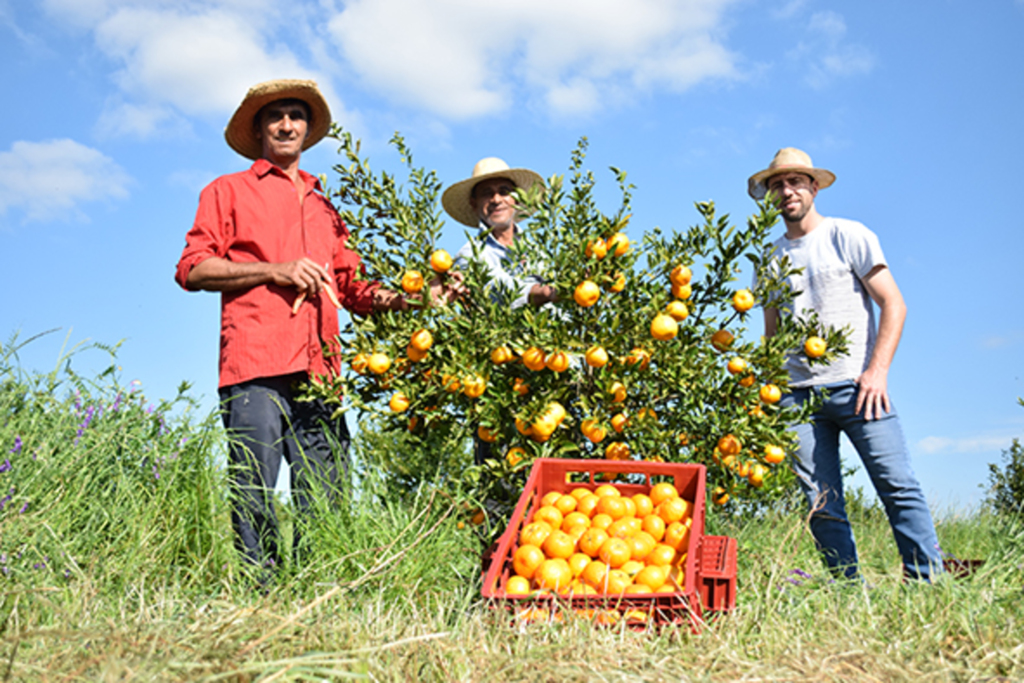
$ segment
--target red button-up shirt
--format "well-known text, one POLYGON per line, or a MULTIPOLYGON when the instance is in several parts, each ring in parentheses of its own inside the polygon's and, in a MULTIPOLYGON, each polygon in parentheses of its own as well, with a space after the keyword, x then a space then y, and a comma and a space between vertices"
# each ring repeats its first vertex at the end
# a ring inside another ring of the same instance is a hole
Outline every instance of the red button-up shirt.
MULTIPOLYGON (((360 268, 359 256, 345 246, 349 232, 333 207, 319 192, 319 180, 300 170, 305 186, 305 199, 300 205, 293 182, 277 167, 262 158, 245 171, 220 177, 202 190, 196 218, 177 267, 176 280, 184 289, 191 268, 213 255, 235 262, 288 262, 307 256, 332 272, 342 306, 360 315, 370 313, 375 283, 354 280, 360 268)), ((249 289, 221 292, 220 388, 258 378, 305 372, 313 376, 340 369, 338 357, 324 358, 323 343, 333 344, 339 331, 338 314, 325 293, 305 302, 294 316, 291 309, 298 294, 296 287, 285 287, 270 283, 249 289)))

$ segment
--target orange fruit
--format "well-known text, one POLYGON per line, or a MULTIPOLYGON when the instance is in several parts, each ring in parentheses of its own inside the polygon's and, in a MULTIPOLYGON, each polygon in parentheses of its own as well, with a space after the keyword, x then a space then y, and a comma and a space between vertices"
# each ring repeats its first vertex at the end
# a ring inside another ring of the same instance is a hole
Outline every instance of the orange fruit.
POLYGON ((396 413, 403 412, 408 409, 410 402, 407 396, 402 392, 397 392, 390 397, 389 406, 392 411, 396 413))
POLYGON ((653 502, 649 496, 643 493, 633 494, 631 498, 634 504, 635 510, 634 515, 641 518, 645 517, 653 512, 654 507, 653 502))
POLYGON ((661 517, 655 514, 651 514, 643 518, 642 523, 642 530, 651 536, 656 542, 660 542, 664 536, 666 528, 666 523, 661 517))
POLYGON ((764 384, 759 391, 759 396, 761 401, 768 404, 776 404, 781 398, 781 390, 776 384, 764 384))
POLYGON ((529 390, 529 385, 524 381, 520 378, 515 378, 513 385, 513 391, 521 396, 526 395, 529 390))
POLYGON ((553 529, 559 529, 564 519, 563 515, 558 509, 551 505, 546 505, 537 509, 533 516, 532 521, 542 521, 547 523, 553 529))
POLYGON ((748 367, 747 361, 739 356, 731 358, 728 362, 727 367, 728 372, 733 375, 737 375, 746 371, 748 367))
POLYGON ((619 232, 614 234, 606 241, 607 247, 609 252, 614 252, 614 256, 622 256, 627 253, 630 247, 630 242, 628 238, 624 233, 619 232))
POLYGON ((632 497, 622 496, 621 499, 625 507, 625 513, 624 517, 631 518, 637 516, 637 509, 636 504, 632 497))
POLYGON ((629 559, 618 569, 624 572, 631 578, 644 568, 644 563, 629 559))
POLYGON ((562 494, 554 501, 554 506, 564 515, 568 515, 575 510, 578 502, 576 498, 569 494, 562 494))
POLYGON ((583 526, 585 529, 590 527, 591 520, 589 516, 578 511, 570 511, 565 516, 561 528, 568 533, 576 526, 583 526))
POLYGON ((523 448, 517 447, 513 447, 507 451, 505 455, 506 461, 510 467, 514 467, 527 457, 527 453, 523 448))
POLYGON ((679 493, 675 486, 669 482, 660 482, 653 486, 649 494, 652 504, 656 507, 669 498, 674 498, 679 497, 679 493))
POLYGON ((712 493, 712 501, 714 505, 722 506, 726 504, 730 497, 728 492, 723 486, 716 486, 712 493))
POLYGON ((613 403, 620 403, 624 401, 627 395, 626 387, 620 382, 614 382, 610 388, 608 393, 611 395, 613 403))
POLYGON ((691 526, 681 522, 677 521, 668 525, 662 544, 668 545, 680 553, 686 552, 689 543, 690 537, 691 526))
POLYGON ((585 569, 592 561, 590 557, 585 554, 577 552, 570 556, 567 561, 568 563, 574 579, 580 577, 585 569))
POLYGON ((588 494, 579 500, 577 506, 577 511, 582 513, 591 518, 601 497, 589 492, 588 494))
POLYGON ((763 456, 765 461, 771 464, 779 464, 785 459, 785 452, 783 448, 777 445, 769 444, 764 447, 763 456))
POLYGON ((615 520, 609 515, 605 513, 596 513, 591 520, 591 528, 598 528, 606 531, 615 520))
POLYGON ((613 569, 620 567, 630 559, 631 553, 629 546, 624 540, 620 538, 611 537, 601 545, 598 555, 599 559, 613 569))
POLYGON ((601 345, 594 345, 588 349, 585 355, 585 359, 588 365, 595 368, 600 368, 607 364, 609 359, 607 351, 601 345))
MULTIPOLYGON (((607 529, 607 532, 610 537, 616 538, 625 539, 633 534, 633 530, 630 521, 631 518, 621 517, 612 522, 607 529)), ((619 500, 624 500, 620 498, 619 500)))
POLYGON ((411 294, 416 293, 422 290, 424 285, 424 279, 421 273, 416 270, 410 270, 404 272, 401 282, 402 289, 407 293, 411 294))
POLYGON ((748 388, 754 384, 755 380, 755 376, 752 374, 748 374, 739 380, 739 385, 745 388, 748 388))
POLYGON ((667 341, 673 339, 678 333, 678 323, 675 318, 665 313, 660 313, 653 318, 650 328, 651 336, 660 341, 667 341))
POLYGON ((556 490, 552 490, 541 497, 540 506, 545 506, 554 505, 557 500, 563 495, 560 491, 556 490))
POLYGON ((578 487, 573 489, 570 493, 573 497, 577 499, 578 501, 587 496, 593 494, 588 488, 582 487, 578 487))
POLYGON ((711 343, 714 348, 720 352, 724 352, 731 346, 734 340, 733 334, 724 329, 720 329, 713 334, 711 338, 711 343))
POLYGON ((500 365, 510 362, 514 359, 513 351, 506 346, 500 346, 491 351, 491 357, 490 355, 492 363, 500 365))
POLYGON ((687 318, 689 314, 688 306, 682 301, 678 300, 674 300, 666 306, 665 313, 678 322, 681 322, 687 318))
POLYGON ((634 582, 627 586, 624 592, 624 595, 648 595, 652 593, 652 591, 650 587, 644 584, 639 584, 634 582))
POLYGON ((576 546, 575 542, 570 535, 560 529, 556 529, 549 534, 541 547, 547 558, 557 558, 568 559, 576 550, 576 546))
POLYGON ((607 245, 603 239, 599 238, 588 242, 585 253, 588 258, 592 258, 603 259, 607 253, 608 250, 607 245))
POLYGON ((671 292, 674 298, 678 300, 685 300, 690 298, 692 294, 692 287, 690 284, 680 285, 673 284, 671 287, 671 292))
POLYGON ((539 588, 557 592, 568 588, 573 578, 571 569, 566 559, 562 558, 552 558, 544 560, 535 572, 534 578, 539 588))
POLYGON ((410 345, 417 350, 423 352, 427 351, 432 346, 433 340, 431 332, 425 329, 420 329, 411 336, 410 341, 410 345))
POLYGON ((594 490, 594 494, 599 497, 608 496, 620 496, 621 494, 616 486, 609 484, 604 484, 599 486, 594 490))
POLYGON ((569 359, 567 354, 562 351, 554 351, 545 359, 545 366, 550 370, 554 372, 562 372, 569 368, 569 359))
POLYGON ((643 532, 624 538, 629 546, 631 560, 642 562, 654 547, 656 543, 650 535, 643 532))
POLYGON ((466 378, 463 383, 463 393, 470 398, 478 398, 483 394, 486 389, 487 383, 485 379, 477 374, 466 378))
POLYGON ((379 352, 374 352, 367 359, 367 368, 375 374, 381 374, 387 371, 391 365, 391 360, 386 354, 379 352))
POLYGON ((535 371, 539 371, 545 368, 545 353, 540 349, 536 347, 529 347, 522 355, 522 363, 529 369, 535 371))
POLYGON ((630 354, 626 357, 626 362, 632 365, 639 365, 640 369, 643 370, 647 369, 651 359, 650 353, 644 349, 638 347, 631 350, 630 354))
POLYGON ((366 355, 362 353, 357 353, 353 358, 350 365, 355 373, 359 374, 363 374, 367 368, 368 360, 366 355))
POLYGON ((612 283, 609 287, 609 290, 615 293, 621 292, 625 289, 626 283, 626 279, 624 274, 620 272, 620 273, 615 274, 614 279, 612 283))
POLYGON ((497 439, 497 433, 482 425, 477 428, 477 435, 480 440, 489 443, 494 443, 497 439))
POLYGON ((610 422, 613 429, 618 433, 622 433, 626 427, 629 421, 627 416, 623 413, 618 413, 612 417, 610 422))
POLYGON ((545 560, 543 551, 537 546, 526 544, 519 547, 514 554, 513 559, 513 569, 517 575, 527 579, 532 579, 536 571, 545 560))
POLYGON ((668 572, 666 567, 659 565, 647 565, 635 575, 633 577, 634 584, 646 586, 649 590, 654 591, 664 585, 668 578, 668 572))
POLYGON ((590 557, 597 557, 601 547, 608 539, 609 535, 605 530, 591 526, 580 538, 578 542, 579 550, 590 557))
POLYGON ((692 278, 692 272, 687 266, 680 264, 673 268, 669 275, 670 280, 673 285, 683 286, 689 284, 692 278))
POLYGON ((755 462, 750 468, 750 470, 747 476, 749 483, 756 488, 761 488, 763 485, 765 477, 767 474, 767 470, 764 465, 755 462))
POLYGON ((727 434, 718 440, 717 447, 723 456, 738 455, 740 452, 742 447, 740 441, 732 434, 727 434))
POLYGON ((581 577, 587 584, 597 588, 603 588, 606 576, 609 569, 605 563, 598 560, 590 562, 583 570, 581 577))
POLYGON ((426 358, 429 352, 425 351, 422 351, 416 348, 410 343, 406 348, 406 357, 413 362, 419 362, 426 358))
POLYGON ((686 519, 692 514, 692 504, 688 501, 680 497, 676 497, 664 501, 656 507, 656 514, 664 520, 668 524, 686 519))
POLYGON ((663 567, 669 567, 677 557, 677 551, 668 545, 663 543, 658 543, 650 552, 645 560, 648 565, 655 565, 663 567))
POLYGON ((542 547, 544 542, 552 531, 552 527, 547 522, 539 521, 528 523, 520 532, 519 541, 521 545, 533 545, 538 547, 542 547))
POLYGON ((744 313, 748 311, 753 307, 755 302, 753 294, 747 289, 741 289, 736 292, 732 299, 732 303, 733 307, 737 312, 744 313))
POLYGON ((529 579, 515 574, 507 579, 505 591, 507 595, 529 595, 531 588, 529 579))
POLYGON ((755 405, 749 409, 748 413, 751 417, 760 419, 764 417, 765 413, 760 405, 755 405))
POLYGON ((443 249, 438 249, 431 254, 430 261, 431 266, 436 273, 445 273, 453 266, 453 260, 449 253, 443 249))
POLYGON ((604 514, 609 516, 613 521, 618 520, 624 517, 626 513, 626 507, 622 496, 604 496, 599 498, 596 510, 598 514, 604 514))
POLYGON ((804 351, 807 356, 814 359, 819 358, 827 351, 827 342, 819 336, 812 336, 807 339, 804 345, 804 351))
POLYGON ((589 307, 594 305, 600 298, 600 289, 596 283, 591 280, 584 280, 575 288, 573 297, 576 303, 582 307, 589 307))

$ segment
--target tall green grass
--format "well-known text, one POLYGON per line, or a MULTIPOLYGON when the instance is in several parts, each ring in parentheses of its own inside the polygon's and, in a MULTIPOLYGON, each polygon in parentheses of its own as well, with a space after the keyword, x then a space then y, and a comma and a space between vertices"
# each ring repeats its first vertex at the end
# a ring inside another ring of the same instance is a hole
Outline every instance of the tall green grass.
MULTIPOLYGON (((415 476, 422 486, 405 490, 378 465, 402 455, 370 430, 355 450, 357 487, 306 531, 315 549, 303 566, 285 568, 267 594, 255 589, 233 552, 218 416, 199 414, 185 387, 174 400, 149 402, 138 387, 120 385, 113 349, 97 346, 76 352, 110 354, 110 369, 85 379, 73 371, 74 353, 50 373, 29 373, 18 366, 14 338, 0 354, 0 680, 350 680, 737 680, 1017 680, 1024 677, 1024 523, 982 512, 940 514, 937 527, 946 552, 987 562, 973 577, 927 585, 902 582, 896 549, 883 513, 855 497, 852 507, 866 582, 833 583, 821 567, 800 510, 781 507, 750 517, 709 515, 709 532, 739 539, 738 597, 735 611, 715 617, 698 635, 683 627, 638 633, 621 627, 599 628, 583 622, 515 627, 505 612, 479 600, 481 536, 466 520, 462 496, 443 482, 431 487, 424 469, 415 476)), ((282 503, 284 527, 294 524, 288 503, 282 503)))

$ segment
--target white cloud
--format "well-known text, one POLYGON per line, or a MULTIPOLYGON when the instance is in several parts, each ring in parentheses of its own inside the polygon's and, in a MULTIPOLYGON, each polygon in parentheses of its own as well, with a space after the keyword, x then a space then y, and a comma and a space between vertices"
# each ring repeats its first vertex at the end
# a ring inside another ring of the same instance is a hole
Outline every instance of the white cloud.
POLYGON ((505 4, 467 2, 463 0, 351 0, 329 23, 330 34, 352 69, 366 84, 393 99, 452 118, 468 118, 536 105, 560 114, 582 114, 658 88, 680 91, 711 77, 736 78, 733 55, 715 39, 723 12, 733 0, 634 0, 627 7, 613 0, 526 0, 505 4))
POLYGON ((127 173, 111 159, 98 151, 69 139, 60 139, 41 142, 20 141, 13 143, 10 151, 0 152, 0 215, 4 215, 11 208, 23 210, 26 222, 74 218, 86 219, 78 206, 84 202, 106 201, 126 198, 131 180, 127 173))
POLYGON ((838 79, 869 73, 874 68, 875 58, 869 49, 859 44, 846 42, 847 27, 844 19, 838 13, 830 11, 812 13, 802 40, 786 56, 803 71, 805 82, 812 87, 818 89, 826 87, 838 79))
POLYGON ((998 451, 1008 448, 1012 442, 1014 435, 979 435, 967 437, 954 438, 935 436, 926 437, 917 442, 916 447, 920 452, 930 455, 935 454, 963 454, 998 451))

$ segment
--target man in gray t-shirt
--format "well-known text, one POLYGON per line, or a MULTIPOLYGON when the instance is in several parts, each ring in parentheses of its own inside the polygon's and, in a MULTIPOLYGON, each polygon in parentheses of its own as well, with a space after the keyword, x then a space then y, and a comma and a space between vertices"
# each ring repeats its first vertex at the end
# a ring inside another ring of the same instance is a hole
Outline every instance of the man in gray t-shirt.
MULTIPOLYGON (((794 290, 799 290, 791 309, 798 315, 807 308, 816 312, 823 326, 851 326, 850 355, 831 364, 810 366, 802 354, 793 353, 787 363, 793 391, 785 396, 781 405, 799 404, 826 390, 825 402, 809 423, 794 426, 800 443, 793 465, 811 508, 811 530, 831 570, 850 578, 858 575, 856 546, 845 509, 839 449, 840 432, 845 433, 857 450, 888 515, 907 576, 928 580, 942 569, 942 557, 928 505, 912 468, 901 426, 887 389, 888 371, 900 339, 906 314, 906 305, 887 264, 876 236, 859 222, 820 216, 814 204, 818 191, 831 185, 836 178, 830 171, 814 168, 808 154, 788 147, 778 152, 768 168, 749 178, 748 191, 758 201, 770 192, 775 196, 787 230, 775 243, 778 256, 789 256, 793 266, 804 270, 789 279, 794 290), (877 331, 873 303, 880 309, 877 331)), ((778 310, 765 309, 765 332, 770 337, 777 330, 778 310)))

